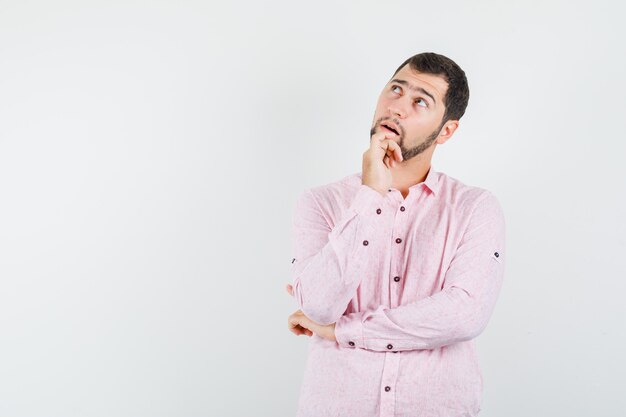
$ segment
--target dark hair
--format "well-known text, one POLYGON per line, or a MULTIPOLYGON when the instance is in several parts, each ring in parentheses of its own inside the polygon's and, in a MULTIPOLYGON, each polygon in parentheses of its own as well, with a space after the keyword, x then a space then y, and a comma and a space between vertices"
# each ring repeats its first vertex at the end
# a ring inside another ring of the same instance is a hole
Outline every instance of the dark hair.
POLYGON ((424 52, 411 57, 401 64, 393 74, 394 76, 407 64, 415 71, 428 74, 442 76, 448 84, 447 91, 443 100, 445 107, 445 112, 441 124, 442 127, 448 120, 459 120, 465 112, 469 99, 469 89, 467 79, 463 70, 453 61, 445 56, 431 52, 424 52))

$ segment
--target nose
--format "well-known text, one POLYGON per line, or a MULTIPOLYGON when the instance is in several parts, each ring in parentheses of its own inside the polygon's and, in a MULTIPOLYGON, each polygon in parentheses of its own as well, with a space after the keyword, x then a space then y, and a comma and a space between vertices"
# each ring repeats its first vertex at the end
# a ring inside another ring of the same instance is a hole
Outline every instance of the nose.
POLYGON ((406 112, 400 103, 396 101, 397 102, 391 103, 388 107, 388 109, 390 116, 399 118, 401 119, 405 117, 406 113, 406 112))

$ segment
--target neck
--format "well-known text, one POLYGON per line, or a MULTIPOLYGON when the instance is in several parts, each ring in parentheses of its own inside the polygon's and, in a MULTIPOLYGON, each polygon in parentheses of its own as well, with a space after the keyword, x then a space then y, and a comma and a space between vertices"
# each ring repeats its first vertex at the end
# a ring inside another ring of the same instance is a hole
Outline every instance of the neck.
POLYGON ((424 155, 419 155, 411 160, 398 163, 392 169, 392 178, 393 178, 391 187, 399 190, 405 198, 408 193, 408 188, 424 181, 431 166, 431 162, 430 158, 426 159, 419 158, 424 155))

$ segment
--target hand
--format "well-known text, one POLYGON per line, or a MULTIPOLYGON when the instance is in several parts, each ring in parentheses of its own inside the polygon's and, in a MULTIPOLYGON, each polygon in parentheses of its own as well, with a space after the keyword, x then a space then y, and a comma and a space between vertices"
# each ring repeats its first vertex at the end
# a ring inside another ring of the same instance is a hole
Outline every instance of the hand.
MULTIPOLYGON (((328 325, 321 325, 316 323, 307 317, 301 310, 298 310, 288 317, 288 326, 290 331, 297 335, 301 335, 304 334, 310 337, 314 333, 321 337, 332 341, 336 341, 334 329, 335 329, 335 323, 328 325)), ((287 283, 286 289, 289 294, 293 296, 293 286, 287 283)))
POLYGON ((292 296, 293 296, 293 286, 290 284, 286 284, 286 289, 288 293, 292 296))
POLYGON ((306 334, 304 335, 310 336, 314 333, 327 340, 336 341, 334 329, 335 329, 335 323, 328 325, 321 325, 308 318, 301 310, 298 310, 289 316, 288 321, 288 327, 290 331, 297 335, 306 334))
POLYGON ((370 147, 363 155, 362 172, 362 183, 378 191, 384 196, 391 185, 392 179, 391 168, 395 166, 396 162, 402 162, 402 156, 400 147, 395 141, 389 138, 396 136, 390 132, 380 131, 371 136, 370 147))

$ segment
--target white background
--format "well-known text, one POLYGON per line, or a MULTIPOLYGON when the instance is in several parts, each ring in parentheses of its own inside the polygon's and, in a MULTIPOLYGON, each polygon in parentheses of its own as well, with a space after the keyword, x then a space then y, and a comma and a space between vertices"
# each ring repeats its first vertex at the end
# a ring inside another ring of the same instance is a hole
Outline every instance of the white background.
POLYGON ((626 416, 624 389, 626 202, 624 7, 618 1, 430 2, 347 2, 15 1, 0 0, 0 416, 294 416, 309 339, 287 331, 287 316, 298 307, 285 290, 291 260, 290 231, 294 201, 305 188, 334 181, 360 170, 378 94, 398 65, 414 53, 433 51, 450 57, 466 71, 471 91, 468 109, 452 139, 434 151, 433 169, 494 192, 506 213, 508 252, 504 287, 490 323, 476 341, 485 381, 482 417, 626 416))

